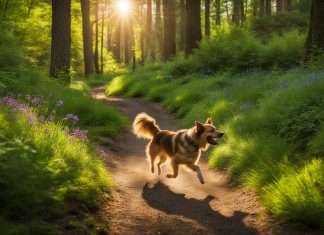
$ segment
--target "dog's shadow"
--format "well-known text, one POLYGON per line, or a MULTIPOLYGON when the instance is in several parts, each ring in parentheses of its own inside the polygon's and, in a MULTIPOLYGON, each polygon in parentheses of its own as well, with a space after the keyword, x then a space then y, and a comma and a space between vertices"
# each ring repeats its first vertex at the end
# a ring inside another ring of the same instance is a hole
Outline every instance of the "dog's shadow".
POLYGON ((243 222, 243 219, 249 214, 239 211, 235 211, 231 217, 224 216, 212 209, 209 203, 216 197, 209 195, 204 199, 200 200, 193 198, 186 198, 184 194, 178 194, 170 190, 168 186, 160 182, 159 182, 149 189, 147 182, 144 186, 142 196, 148 205, 158 210, 163 211, 169 214, 182 216, 191 219, 195 220, 205 227, 214 232, 223 233, 256 234, 257 231, 246 226, 243 222))

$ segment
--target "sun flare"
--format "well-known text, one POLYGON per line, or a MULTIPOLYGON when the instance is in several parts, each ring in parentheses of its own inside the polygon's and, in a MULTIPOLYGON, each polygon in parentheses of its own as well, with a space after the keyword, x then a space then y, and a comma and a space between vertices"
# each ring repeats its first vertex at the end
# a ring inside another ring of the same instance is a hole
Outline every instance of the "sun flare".
POLYGON ((125 16, 129 14, 131 7, 131 5, 130 0, 117 0, 116 5, 116 7, 118 11, 120 14, 125 16))

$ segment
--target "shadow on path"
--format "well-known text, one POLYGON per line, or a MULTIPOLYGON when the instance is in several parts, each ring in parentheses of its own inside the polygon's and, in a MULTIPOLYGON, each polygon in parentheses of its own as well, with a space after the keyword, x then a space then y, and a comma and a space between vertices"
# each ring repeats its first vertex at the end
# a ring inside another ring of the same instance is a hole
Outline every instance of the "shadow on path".
POLYGON ((205 199, 201 200, 193 198, 186 198, 184 194, 178 194, 170 190, 168 186, 160 182, 159 182, 151 188, 148 187, 148 183, 145 184, 142 195, 147 204, 151 207, 169 214, 181 216, 194 220, 206 227, 214 233, 223 234, 235 233, 236 234, 257 234, 257 231, 252 228, 247 227, 243 222, 243 219, 250 214, 239 211, 235 211, 231 217, 226 217, 211 208, 209 203, 216 198, 209 194, 205 199))

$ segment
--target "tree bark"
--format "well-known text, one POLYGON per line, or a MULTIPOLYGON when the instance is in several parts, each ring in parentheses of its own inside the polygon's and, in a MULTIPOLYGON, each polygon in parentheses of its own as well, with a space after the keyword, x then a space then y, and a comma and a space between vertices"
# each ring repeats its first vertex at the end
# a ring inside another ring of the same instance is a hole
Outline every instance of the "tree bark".
POLYGON ((107 49, 108 51, 112 51, 112 24, 111 13, 111 9, 109 3, 109 1, 108 0, 106 1, 107 7, 107 49))
POLYGON ((155 23, 155 33, 157 45, 157 51, 160 52, 162 51, 163 45, 163 36, 161 32, 162 32, 161 14, 161 0, 156 0, 156 6, 155 23))
POLYGON ((6 0, 4 7, 4 9, 3 20, 6 21, 7 12, 8 8, 9 0, 6 0))
POLYGON ((154 52, 152 38, 152 0, 147 0, 146 3, 147 3, 146 16, 146 53, 147 53, 146 58, 150 59, 148 60, 153 60, 154 56, 154 52))
POLYGON ((284 0, 276 0, 276 10, 277 14, 278 12, 282 12, 284 8, 284 0))
POLYGON ((322 0, 312 0, 311 4, 310 13, 310 23, 309 27, 308 34, 305 46, 305 61, 308 61, 317 55, 324 52, 324 16, 323 18, 324 10, 324 1, 322 0))
POLYGON ((210 36, 210 0, 205 0, 205 36, 208 37, 210 36))
POLYGON ((81 0, 82 21, 83 39, 83 46, 84 62, 85 76, 88 76, 93 73, 93 62, 92 41, 92 32, 90 18, 90 1, 88 0, 81 0))
POLYGON ((259 0, 259 16, 264 16, 265 10, 265 0, 259 0))
POLYGON ((71 39, 71 0, 52 0, 52 30, 51 53, 50 76, 57 78, 62 76, 66 82, 70 82, 70 61, 71 39))
POLYGON ((186 11, 185 0, 180 0, 180 47, 181 51, 185 52, 186 31, 186 11))
POLYGON ((103 53, 104 37, 105 21, 105 11, 106 5, 103 5, 102 3, 102 10, 101 8, 102 14, 101 31, 101 43, 100 47, 101 47, 100 53, 101 57, 100 62, 100 73, 103 74, 104 66, 104 57, 103 53))
POLYGON ((100 0, 96 0, 95 5, 95 23, 94 21, 95 27, 95 43, 94 60, 94 65, 96 74, 98 74, 100 73, 99 68, 99 54, 98 50, 99 44, 99 31, 98 26, 99 22, 99 12, 98 1, 100 0))
POLYGON ((200 11, 201 5, 200 0, 190 1, 192 0, 186 0, 186 50, 185 48, 186 55, 191 54, 192 50, 198 47, 198 44, 202 37, 201 32, 201 28, 200 11))
POLYGON ((285 10, 287 11, 291 11, 292 9, 292 0, 285 0, 285 10))
POLYGON ((164 25, 164 51, 163 56, 164 54, 164 60, 168 60, 175 55, 176 51, 176 15, 175 10, 176 12, 176 7, 175 0, 163 0, 163 5, 164 25))
POLYGON ((252 15, 254 16, 258 16, 258 12, 259 4, 258 0, 253 0, 253 10, 252 15))
POLYGON ((243 21, 244 23, 245 17, 244 4, 244 0, 240 0, 240 20, 242 22, 240 22, 242 26, 243 21))
POLYGON ((216 25, 219 25, 217 26, 221 25, 221 0, 217 0, 215 1, 216 15, 216 25))
POLYGON ((232 20, 234 24, 239 25, 240 25, 240 6, 241 8, 240 4, 241 0, 233 0, 233 11, 232 20))
POLYGON ((265 8, 266 15, 270 16, 272 12, 272 7, 271 0, 266 0, 266 7, 265 5, 266 10, 265 8))

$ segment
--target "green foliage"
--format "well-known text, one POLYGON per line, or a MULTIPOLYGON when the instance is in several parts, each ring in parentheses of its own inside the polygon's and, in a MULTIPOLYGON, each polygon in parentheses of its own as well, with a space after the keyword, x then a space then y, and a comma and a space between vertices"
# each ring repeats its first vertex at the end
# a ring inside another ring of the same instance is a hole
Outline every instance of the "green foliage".
MULTIPOLYGON (((324 194, 319 194, 318 185, 309 183, 306 189, 300 181, 300 177, 304 177, 304 170, 311 166, 317 157, 323 157, 324 92, 323 71, 312 72, 300 70, 293 70, 286 72, 252 72, 236 74, 220 73, 208 76, 199 74, 180 76, 181 72, 172 76, 175 63, 171 62, 155 73, 145 69, 113 79, 107 88, 107 93, 135 95, 141 95, 160 102, 168 109, 180 118, 180 125, 185 128, 193 126, 195 120, 204 121, 211 115, 217 128, 225 132, 225 137, 220 141, 220 145, 213 149, 209 155, 209 166, 225 169, 229 176, 246 186, 256 190, 271 213, 276 217, 288 219, 297 223, 315 227, 323 226, 323 221, 319 219, 314 220, 308 219, 321 214, 324 194), (295 185, 294 193, 299 194, 295 201, 288 187, 284 188, 284 180, 289 178, 290 183, 295 185), (301 193, 303 190, 308 190, 306 195, 310 195, 311 200, 308 205, 301 193), (281 198, 269 193, 275 189, 277 194, 284 194, 281 198), (309 207, 309 211, 298 208, 298 202, 302 204, 300 208, 309 207), (275 198, 278 206, 272 209, 275 198), (140 89, 139 93, 129 92, 140 89)), ((323 170, 315 166, 311 171, 315 174, 319 174, 323 170)))
MULTIPOLYGON (((285 12, 277 13, 270 16, 256 17, 250 17, 247 23, 249 29, 259 38, 266 41, 274 34, 282 35, 286 32, 295 29, 303 33, 307 32, 308 26, 308 20, 306 16, 296 11, 287 11, 285 12)), ((307 11, 310 9, 308 7, 307 11)))
POLYGON ((305 34, 302 34, 295 30, 283 33, 283 35, 272 34, 268 42, 264 43, 247 30, 239 28, 234 28, 228 31, 219 30, 213 38, 203 40, 200 44, 199 48, 192 55, 187 58, 179 56, 172 62, 168 66, 168 74, 176 77, 193 73, 212 74, 221 71, 231 71, 235 72, 242 71, 246 71, 258 69, 287 69, 299 65, 303 55, 303 48, 305 40, 305 34))
POLYGON ((97 207, 99 195, 108 193, 107 188, 112 187, 112 181, 99 157, 90 152, 87 146, 83 141, 75 140, 71 143, 70 136, 65 133, 63 125, 50 122, 39 122, 35 125, 31 125, 27 114, 15 113, 15 119, 12 118, 13 113, 4 106, 0 105, 0 137, 1 141, 0 156, 0 186, 1 190, 0 197, 1 204, 0 221, 1 230, 7 234, 55 234, 55 228, 51 223, 57 223, 59 218, 65 218, 69 212, 68 205, 73 203, 77 206, 80 214, 88 213, 97 207))
POLYGON ((317 159, 310 162, 301 169, 296 171, 294 170, 287 171, 286 174, 275 183, 270 185, 264 189, 264 193, 262 199, 271 212, 276 216, 297 223, 301 223, 311 227, 317 227, 321 224, 324 224, 323 218, 324 212, 324 198, 323 194, 324 184, 324 163, 322 159, 317 159))

